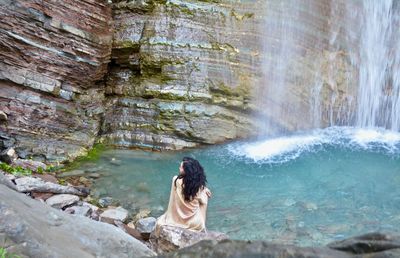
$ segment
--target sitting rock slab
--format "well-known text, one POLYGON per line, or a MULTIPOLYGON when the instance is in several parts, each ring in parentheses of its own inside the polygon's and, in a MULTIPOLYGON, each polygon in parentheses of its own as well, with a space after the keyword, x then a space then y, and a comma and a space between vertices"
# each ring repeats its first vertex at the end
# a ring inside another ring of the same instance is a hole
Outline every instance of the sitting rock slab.
POLYGON ((61 209, 65 207, 76 203, 79 201, 79 197, 75 195, 67 194, 58 194, 60 195, 55 195, 51 197, 46 200, 46 204, 47 204, 54 208, 61 209))
POLYGON ((124 222, 125 222, 128 217, 128 211, 125 209, 121 207, 116 207, 118 208, 110 208, 106 210, 101 214, 100 215, 100 221, 109 223, 111 221, 118 220, 124 222))
POLYGON ((116 227, 103 223, 97 222, 85 217, 79 216, 72 216, 62 211, 56 210, 36 200, 30 198, 20 193, 14 191, 0 184, 0 236, 4 236, 13 243, 12 249, 14 253, 21 256, 34 257, 117 257, 121 258, 151 256, 156 254, 142 243, 116 227))
POLYGON ((229 238, 223 233, 210 231, 206 232, 198 232, 178 227, 168 226, 161 226, 158 230, 151 235, 150 241, 155 250, 159 253, 169 252, 186 247, 190 246, 203 240, 214 240, 218 241, 223 240, 229 238))

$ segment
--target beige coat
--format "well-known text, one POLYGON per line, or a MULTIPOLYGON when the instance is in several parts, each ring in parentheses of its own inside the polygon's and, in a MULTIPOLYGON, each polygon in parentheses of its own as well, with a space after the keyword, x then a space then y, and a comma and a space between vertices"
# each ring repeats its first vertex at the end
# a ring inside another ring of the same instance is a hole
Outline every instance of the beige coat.
POLYGON ((206 193, 206 188, 200 189, 198 193, 194 199, 189 202, 184 200, 184 197, 182 193, 182 184, 183 180, 179 178, 176 182, 176 187, 174 183, 177 176, 174 176, 172 180, 171 190, 168 208, 165 214, 164 214, 157 219, 156 228, 156 235, 159 230, 159 227, 165 225, 175 226, 197 231, 201 231, 205 230, 206 213, 208 201, 208 197, 206 193))

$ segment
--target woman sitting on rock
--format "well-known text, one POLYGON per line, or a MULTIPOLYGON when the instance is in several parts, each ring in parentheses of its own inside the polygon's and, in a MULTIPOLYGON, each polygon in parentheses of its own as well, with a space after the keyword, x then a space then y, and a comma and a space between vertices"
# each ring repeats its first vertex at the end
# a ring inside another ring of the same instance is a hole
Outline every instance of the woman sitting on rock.
POLYGON ((156 230, 156 235, 158 235, 160 227, 166 225, 179 227, 196 231, 205 231, 206 214, 208 199, 212 196, 210 191, 206 186, 206 177, 203 168, 197 160, 189 157, 184 157, 179 168, 179 175, 173 177, 169 202, 168 208, 165 214, 164 214, 157 219, 156 230))

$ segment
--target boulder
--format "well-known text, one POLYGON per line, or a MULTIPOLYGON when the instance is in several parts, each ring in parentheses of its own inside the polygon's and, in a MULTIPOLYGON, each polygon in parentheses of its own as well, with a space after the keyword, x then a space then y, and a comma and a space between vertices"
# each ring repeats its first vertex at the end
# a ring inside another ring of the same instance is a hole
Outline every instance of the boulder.
POLYGON ((38 161, 23 159, 17 159, 13 161, 12 165, 21 167, 25 169, 28 169, 32 171, 38 171, 39 168, 43 169, 41 170, 46 170, 47 166, 43 163, 38 161))
POLYGON ((158 230, 151 235, 150 241, 155 250, 159 253, 169 252, 186 247, 190 246, 203 240, 214 240, 218 241, 229 238, 223 233, 210 231, 206 232, 199 232, 186 229, 178 227, 168 226, 161 226, 158 230))
POLYGON ((85 188, 81 188, 70 186, 65 186, 49 182, 46 182, 40 178, 28 177, 22 177, 15 180, 17 190, 20 192, 45 192, 59 194, 71 194, 83 196, 87 195, 89 191, 85 188))
POLYGON ((154 231, 156 224, 156 218, 152 217, 148 217, 148 218, 139 219, 137 222, 135 227, 140 234, 142 235, 143 239, 147 240, 150 238, 150 234, 154 231))
POLYGON ((51 197, 46 200, 46 203, 54 208, 61 209, 65 207, 76 203, 79 201, 79 197, 75 195, 67 194, 58 194, 60 195, 55 195, 51 197))
POLYGON ((102 213, 100 215, 100 221, 108 222, 109 221, 118 220, 124 222, 128 217, 128 211, 125 209, 121 207, 116 207, 118 208, 110 208, 106 210, 102 213))
POLYGON ((104 223, 97 222, 85 217, 79 216, 72 216, 62 211, 56 210, 44 204, 12 190, 0 184, 0 240, 3 235, 11 243, 7 248, 17 255, 36 258, 43 257, 99 257, 122 258, 152 256, 156 254, 142 243, 124 232, 118 228, 104 223))
POLYGON ((136 224, 135 228, 141 233, 149 233, 149 234, 154 231, 156 223, 156 218, 152 217, 148 217, 148 218, 139 219, 136 224))
POLYGON ((10 147, 0 152, 0 161, 2 161, 6 163, 11 164, 18 158, 17 154, 14 148, 10 147))

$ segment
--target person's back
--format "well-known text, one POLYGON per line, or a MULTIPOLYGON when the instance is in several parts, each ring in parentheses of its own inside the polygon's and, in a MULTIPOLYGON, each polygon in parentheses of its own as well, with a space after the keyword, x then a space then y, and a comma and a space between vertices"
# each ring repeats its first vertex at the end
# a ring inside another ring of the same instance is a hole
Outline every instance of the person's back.
POLYGON ((197 231, 201 231, 205 230, 206 214, 208 199, 211 195, 211 193, 205 185, 206 181, 205 175, 202 167, 197 161, 190 158, 184 158, 184 159, 180 167, 180 175, 173 177, 168 208, 165 214, 158 218, 156 232, 158 232, 159 228, 164 225, 174 226, 197 231), (185 188, 185 183, 186 181, 187 188, 185 188))

